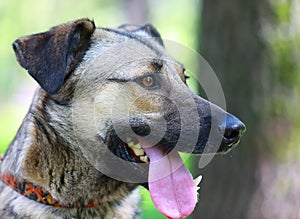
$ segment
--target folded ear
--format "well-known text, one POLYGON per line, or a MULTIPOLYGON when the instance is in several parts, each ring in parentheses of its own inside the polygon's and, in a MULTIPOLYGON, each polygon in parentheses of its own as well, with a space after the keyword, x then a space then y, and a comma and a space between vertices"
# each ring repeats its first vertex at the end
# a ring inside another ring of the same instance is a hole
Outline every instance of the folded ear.
POLYGON ((73 70, 82 58, 85 52, 90 47, 90 39, 95 29, 95 25, 94 22, 88 19, 81 19, 76 21, 54 27, 48 31, 20 38, 13 43, 13 47, 19 64, 28 71, 31 76, 35 79, 46 92, 51 95, 57 93, 63 84, 67 73, 73 70))
POLYGON ((118 27, 118 29, 120 29, 124 31, 132 32, 137 33, 141 31, 141 32, 145 32, 147 34, 151 37, 155 38, 155 39, 160 45, 164 46, 163 41, 160 34, 155 27, 151 24, 146 24, 142 26, 138 25, 135 25, 125 24, 118 27))

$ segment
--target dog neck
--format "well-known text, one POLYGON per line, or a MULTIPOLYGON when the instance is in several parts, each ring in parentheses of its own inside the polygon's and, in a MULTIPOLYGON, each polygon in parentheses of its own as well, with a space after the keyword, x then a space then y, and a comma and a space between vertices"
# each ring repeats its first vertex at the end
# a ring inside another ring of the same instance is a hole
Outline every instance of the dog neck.
MULTIPOLYGON (((25 185, 34 185, 38 188, 43 188, 43 191, 47 191, 51 196, 60 202, 75 205, 82 200, 88 205, 90 200, 101 200, 105 203, 113 203, 127 196, 137 185, 123 182, 115 180, 104 175, 95 168, 89 162, 84 156, 79 148, 73 146, 69 139, 62 138, 60 134, 62 126, 58 123, 55 128, 49 124, 55 124, 50 114, 44 111, 38 110, 39 106, 52 107, 47 105, 50 101, 46 96, 36 92, 30 111, 26 116, 23 123, 1 162, 0 169, 0 173, 8 173, 12 176, 11 179, 17 179, 18 182, 25 182, 25 185)), ((73 132, 69 130, 64 132, 69 133, 73 132)), ((51 109, 52 113, 56 109, 51 109)))
POLYGON ((54 199, 50 193, 42 188, 34 184, 23 179, 16 178, 16 177, 10 174, 6 173, 5 173, 1 175, 1 181, 18 193, 32 200, 40 203, 46 205, 63 208, 91 208, 102 205, 104 203, 100 200, 101 201, 93 201, 86 203, 79 203, 81 202, 75 203, 62 203, 54 199))

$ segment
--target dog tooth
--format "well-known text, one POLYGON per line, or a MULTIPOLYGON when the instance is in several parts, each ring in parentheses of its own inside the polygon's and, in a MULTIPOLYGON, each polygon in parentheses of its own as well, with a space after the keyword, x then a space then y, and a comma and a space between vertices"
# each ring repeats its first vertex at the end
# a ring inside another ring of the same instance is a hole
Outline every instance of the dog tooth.
POLYGON ((134 142, 131 141, 127 143, 129 145, 127 146, 131 148, 135 146, 134 142))
POLYGON ((132 149, 134 152, 136 156, 141 156, 145 154, 144 150, 142 149, 133 147, 132 149))
MULTIPOLYGON (((202 175, 199 176, 193 180, 196 186, 198 186, 200 183, 202 179, 202 175)), ((200 187, 199 186, 199 188, 200 188, 200 187)))
POLYGON ((148 156, 144 155, 146 156, 140 156, 140 160, 146 163, 149 163, 149 159, 148 156))
POLYGON ((134 148, 141 149, 142 148, 140 144, 141 143, 136 143, 138 144, 133 145, 134 148))

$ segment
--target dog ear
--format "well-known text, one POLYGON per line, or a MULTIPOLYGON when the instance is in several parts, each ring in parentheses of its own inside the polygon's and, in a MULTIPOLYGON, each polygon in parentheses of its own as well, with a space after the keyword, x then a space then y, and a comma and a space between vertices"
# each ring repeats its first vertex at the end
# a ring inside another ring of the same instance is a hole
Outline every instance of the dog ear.
POLYGON ((118 27, 118 29, 124 30, 130 32, 134 32, 134 33, 142 31, 142 32, 146 32, 149 36, 154 38, 161 46, 164 46, 164 44, 160 34, 155 27, 151 24, 146 24, 142 26, 138 25, 135 25, 125 24, 118 27))
POLYGON ((13 43, 13 47, 19 64, 28 71, 31 76, 35 79, 46 92, 51 95, 57 93, 63 84, 67 73, 73 70, 80 61, 90 45, 90 39, 95 29, 95 25, 94 22, 88 19, 81 19, 76 21, 54 27, 48 31, 20 38, 13 43))

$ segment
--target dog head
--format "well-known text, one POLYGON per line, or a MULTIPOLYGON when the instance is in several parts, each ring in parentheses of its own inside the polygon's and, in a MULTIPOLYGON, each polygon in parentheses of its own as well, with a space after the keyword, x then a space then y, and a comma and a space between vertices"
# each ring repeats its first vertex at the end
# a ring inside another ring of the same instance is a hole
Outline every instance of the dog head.
MULTIPOLYGON (((192 93, 186 85, 186 77, 184 67, 171 57, 164 48, 164 43, 156 29, 151 25, 139 26, 123 25, 116 29, 96 28, 93 22, 87 19, 83 19, 52 28, 50 31, 21 38, 15 41, 13 45, 18 61, 39 84, 51 105, 49 114, 55 126, 59 126, 59 118, 68 116, 71 126, 69 139, 74 138, 89 160, 98 160, 99 166, 103 166, 103 160, 107 162, 123 160, 144 174, 144 168, 136 168, 139 163, 148 163, 150 159, 149 180, 150 192, 157 207, 165 215, 176 218, 188 215, 194 207, 196 198, 194 186, 176 151, 199 154, 204 153, 216 153, 227 152, 238 143, 241 135, 245 130, 245 126, 237 118, 204 99, 192 93), (159 188, 169 184, 164 181, 169 181, 175 187, 167 189, 174 191, 179 188, 183 182, 188 188, 178 192, 179 196, 172 201, 165 205, 166 199, 172 200, 172 192, 164 192, 159 188), (170 168, 161 176, 157 176, 159 168, 170 168), (178 208, 178 197, 182 198, 184 205, 178 208), (178 176, 179 181, 171 179, 169 175, 178 176), (98 154, 104 155, 99 159, 98 154)), ((114 171, 108 165, 104 165, 111 175, 114 171)))

